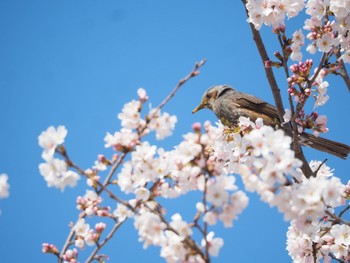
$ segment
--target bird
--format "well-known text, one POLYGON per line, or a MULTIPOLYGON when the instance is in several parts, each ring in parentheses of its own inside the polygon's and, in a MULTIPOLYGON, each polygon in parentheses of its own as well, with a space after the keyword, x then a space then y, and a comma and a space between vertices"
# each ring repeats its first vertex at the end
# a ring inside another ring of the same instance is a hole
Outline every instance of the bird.
MULTIPOLYGON (((202 109, 206 108, 212 110, 220 121, 226 126, 233 128, 238 126, 238 121, 241 116, 249 118, 252 122, 258 118, 262 118, 265 126, 266 125, 272 126, 274 128, 283 128, 279 118, 276 107, 257 97, 237 90, 227 85, 218 85, 211 87, 204 92, 200 103, 192 112, 192 114, 197 112, 202 109)), ((312 134, 304 132, 299 134, 299 144, 310 147, 320 151, 332 154, 343 159, 346 159, 350 151, 350 146, 342 143, 315 136, 312 134)))

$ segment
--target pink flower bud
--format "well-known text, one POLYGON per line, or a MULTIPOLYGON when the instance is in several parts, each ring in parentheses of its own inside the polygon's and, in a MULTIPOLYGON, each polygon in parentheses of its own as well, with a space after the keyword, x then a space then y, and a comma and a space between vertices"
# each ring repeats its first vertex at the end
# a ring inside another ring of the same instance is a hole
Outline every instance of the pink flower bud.
POLYGON ((99 161, 103 163, 105 163, 103 162, 107 159, 106 158, 103 154, 99 154, 98 157, 98 161, 99 161))
POLYGON ((274 56, 278 59, 282 61, 283 59, 282 55, 281 55, 278 51, 274 53, 274 56))
POLYGON ((290 70, 295 74, 297 74, 299 70, 299 66, 296 64, 294 64, 290 66, 290 70))
POLYGON ((273 63, 269 60, 266 60, 264 63, 264 67, 267 68, 271 68, 272 64, 273 63))
POLYGON ((47 243, 43 243, 42 246, 42 251, 43 253, 47 253, 58 254, 59 253, 57 247, 55 245, 47 243))
POLYGON ((280 32, 284 33, 285 31, 285 25, 281 25, 277 28, 281 31, 280 32))
POLYGON ((96 232, 100 233, 104 231, 103 230, 106 228, 106 224, 102 222, 98 223, 95 225, 96 232))
POLYGON ((198 132, 200 132, 201 128, 201 124, 198 122, 194 123, 193 123, 192 127, 193 131, 198 132))

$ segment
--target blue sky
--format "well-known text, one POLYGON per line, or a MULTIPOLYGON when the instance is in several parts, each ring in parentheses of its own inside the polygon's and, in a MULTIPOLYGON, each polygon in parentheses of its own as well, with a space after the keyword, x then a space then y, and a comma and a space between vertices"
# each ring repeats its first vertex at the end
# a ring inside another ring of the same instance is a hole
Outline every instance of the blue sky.
MULTIPOLYGON (((204 110, 192 116, 191 111, 199 102, 203 92, 210 86, 216 84, 229 84, 273 103, 261 63, 250 33, 241 1, 224 0, 215 2, 206 0, 150 1, 37 1, 0 1, 0 118, 2 126, 0 140, 0 173, 8 173, 11 187, 9 199, 0 200, 0 257, 5 262, 56 262, 55 257, 41 254, 41 244, 48 241, 62 247, 68 232, 68 222, 76 220, 78 212, 75 208, 75 197, 84 194, 85 181, 81 180, 78 187, 73 189, 67 188, 63 194, 57 189, 49 189, 39 173, 38 165, 41 161, 41 151, 37 142, 38 135, 49 126, 65 125, 68 130, 66 145, 72 159, 84 169, 92 165, 98 154, 111 152, 105 150, 103 139, 107 131, 113 132, 121 128, 117 116, 124 103, 136 98, 136 90, 143 86, 148 92, 152 106, 158 105, 182 77, 192 69, 195 62, 206 57, 207 61, 200 75, 186 84, 163 110, 178 116, 178 122, 173 136, 159 143, 168 150, 180 142, 182 134, 190 131, 192 122, 216 121, 214 113, 204 110)), ((275 209, 271 209, 254 194, 250 194, 250 204, 232 229, 225 229, 220 225, 215 229, 216 235, 225 238, 225 244, 218 258, 213 258, 213 262, 283 262, 291 262, 285 249, 287 224, 275 209)), ((154 262, 163 262, 156 247, 144 251, 131 222, 124 225, 103 252, 111 257, 111 262, 145 262, 145 258, 154 262)), ((330 77, 329 94, 331 98, 327 105, 320 109, 320 113, 328 115, 330 132, 324 136, 350 144, 349 125, 347 113, 349 94, 341 80, 330 77)), ((336 175, 347 181, 349 162, 311 150, 305 150, 309 159, 330 160, 326 163, 335 169, 336 175)), ((177 200, 169 201, 169 215, 177 211, 191 219, 194 207, 187 201, 196 202, 196 194, 177 200)), ((271 54, 275 51, 276 41, 270 30, 265 28, 262 33, 271 54)), ((282 95, 286 98, 286 83, 280 70, 278 74, 282 95)), ((301 20, 291 20, 292 28, 297 28, 301 20)))

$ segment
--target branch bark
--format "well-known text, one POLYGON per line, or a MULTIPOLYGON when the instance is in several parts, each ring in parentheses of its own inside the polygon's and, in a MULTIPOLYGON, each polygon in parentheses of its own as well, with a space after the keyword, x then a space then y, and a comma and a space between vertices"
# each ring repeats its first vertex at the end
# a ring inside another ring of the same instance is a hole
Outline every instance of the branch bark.
POLYGON ((349 92, 350 92, 350 79, 347 71, 345 65, 344 61, 341 59, 340 58, 341 55, 339 50, 336 54, 336 56, 339 62, 339 65, 340 75, 343 79, 347 87, 349 92))
MULTIPOLYGON (((266 76, 270 86, 274 99, 280 121, 282 124, 284 121, 283 116, 285 111, 277 82, 271 67, 265 67, 265 62, 270 60, 268 55, 264 44, 260 34, 258 30, 256 30, 253 24, 249 23, 253 37, 255 43, 262 61, 265 71, 266 76)), ((307 161, 299 144, 297 143, 295 146, 294 150, 297 158, 302 161, 302 166, 301 168, 306 177, 312 177, 313 173, 307 161)), ((290 126, 288 124, 284 124, 283 127, 286 133, 293 138, 293 133, 290 126)), ((244 5, 247 17, 248 17, 248 11, 246 7, 246 0, 242 0, 244 5)))

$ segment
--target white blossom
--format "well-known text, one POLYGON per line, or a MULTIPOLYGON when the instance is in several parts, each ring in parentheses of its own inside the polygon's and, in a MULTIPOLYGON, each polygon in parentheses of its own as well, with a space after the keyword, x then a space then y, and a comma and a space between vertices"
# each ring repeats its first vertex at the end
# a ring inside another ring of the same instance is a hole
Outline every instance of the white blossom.
POLYGON ((206 237, 206 239, 202 239, 202 243, 201 241, 202 247, 205 247, 208 242, 209 248, 209 254, 216 257, 219 253, 219 251, 223 245, 224 244, 224 240, 221 238, 214 238, 214 232, 209 232, 206 237))
POLYGON ((118 118, 121 120, 121 124, 124 128, 129 129, 133 129, 137 128, 141 120, 139 111, 141 106, 140 102, 138 101, 133 100, 130 102, 125 104, 123 108, 121 113, 118 114, 118 118))
POLYGON ((6 174, 1 174, 0 177, 0 198, 7 198, 9 195, 9 190, 10 186, 8 182, 8 175, 6 174))
POLYGON ((44 131, 39 135, 38 140, 39 146, 43 148, 42 158, 47 161, 51 159, 53 156, 57 146, 64 143, 64 140, 67 134, 67 129, 63 126, 61 125, 56 128, 53 126, 47 127, 49 128, 45 131, 44 131))

